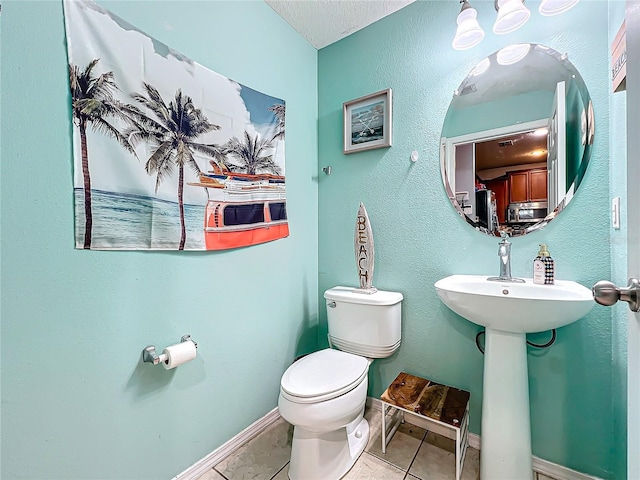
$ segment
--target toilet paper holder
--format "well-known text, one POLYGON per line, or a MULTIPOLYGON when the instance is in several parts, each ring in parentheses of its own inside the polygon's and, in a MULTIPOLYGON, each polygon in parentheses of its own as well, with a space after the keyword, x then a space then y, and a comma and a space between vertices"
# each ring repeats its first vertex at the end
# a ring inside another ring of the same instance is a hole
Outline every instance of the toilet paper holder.
MULTIPOLYGON (((149 345, 143 349, 142 354, 143 362, 151 363, 155 365, 159 364, 167 359, 165 354, 158 355, 156 352, 156 347, 153 345, 149 345)), ((183 342, 192 341, 197 349, 197 343, 192 339, 190 335, 185 335, 181 337, 181 343, 183 342)))

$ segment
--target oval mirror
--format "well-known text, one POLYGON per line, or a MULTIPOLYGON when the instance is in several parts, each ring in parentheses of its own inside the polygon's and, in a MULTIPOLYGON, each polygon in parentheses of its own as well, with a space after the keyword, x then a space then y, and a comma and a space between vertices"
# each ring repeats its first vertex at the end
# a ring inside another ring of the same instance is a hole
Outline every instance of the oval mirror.
POLYGON ((535 44, 517 44, 503 48, 481 61, 463 81, 455 92, 444 121, 441 142, 441 170, 445 189, 454 207, 475 229, 498 237, 503 231, 510 236, 518 236, 540 229, 565 208, 581 183, 591 154, 594 132, 593 108, 586 85, 579 73, 566 56, 546 46, 535 44))

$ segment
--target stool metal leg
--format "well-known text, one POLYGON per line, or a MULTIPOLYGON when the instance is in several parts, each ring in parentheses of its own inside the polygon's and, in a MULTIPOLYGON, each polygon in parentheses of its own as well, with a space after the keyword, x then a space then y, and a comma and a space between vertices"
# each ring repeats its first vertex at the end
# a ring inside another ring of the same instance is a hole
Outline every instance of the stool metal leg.
POLYGON ((382 453, 386 454, 386 448, 392 439, 400 424, 404 422, 404 412, 390 405, 383 402, 382 417, 382 453), (390 423, 387 427, 386 416, 388 411, 394 411, 390 416, 390 423))
POLYGON ((386 413, 387 409, 386 405, 383 401, 381 406, 382 418, 382 438, 381 436, 382 444, 382 453, 385 454, 386 452, 386 413))
POLYGON ((456 480, 460 480, 461 474, 461 469, 462 467, 461 462, 462 458, 461 451, 461 440, 460 429, 456 429, 456 480))

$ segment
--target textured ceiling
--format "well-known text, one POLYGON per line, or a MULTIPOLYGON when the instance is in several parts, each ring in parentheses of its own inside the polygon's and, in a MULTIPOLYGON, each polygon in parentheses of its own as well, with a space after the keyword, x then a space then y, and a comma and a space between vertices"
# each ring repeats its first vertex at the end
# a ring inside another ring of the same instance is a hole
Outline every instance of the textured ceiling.
POLYGON ((320 49, 345 37, 398 10, 413 2, 415 0, 264 0, 268 5, 316 48, 320 49))

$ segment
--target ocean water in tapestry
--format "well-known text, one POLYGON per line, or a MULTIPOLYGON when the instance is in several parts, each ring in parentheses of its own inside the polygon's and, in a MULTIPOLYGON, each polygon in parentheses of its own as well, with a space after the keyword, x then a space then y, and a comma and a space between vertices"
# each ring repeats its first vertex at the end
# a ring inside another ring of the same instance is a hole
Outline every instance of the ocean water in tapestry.
POLYGON ((187 58, 94 3, 82 1, 64 1, 73 124, 75 225, 75 248, 107 250, 221 250, 259 244, 289 236, 286 208, 285 157, 285 101, 259 92, 227 78, 187 58))

